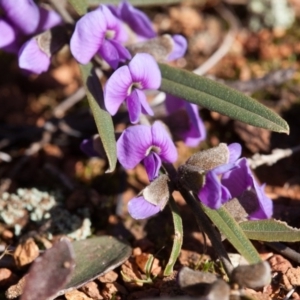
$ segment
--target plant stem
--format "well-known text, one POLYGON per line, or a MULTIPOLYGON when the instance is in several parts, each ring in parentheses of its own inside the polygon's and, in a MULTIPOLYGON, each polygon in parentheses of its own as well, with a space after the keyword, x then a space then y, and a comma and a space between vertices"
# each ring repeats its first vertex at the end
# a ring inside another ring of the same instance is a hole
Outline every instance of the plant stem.
POLYGON ((228 276, 232 273, 233 267, 228 255, 222 243, 218 234, 215 229, 212 225, 207 216, 201 208, 199 200, 195 199, 191 194, 191 193, 179 186, 179 190, 186 202, 190 207, 196 218, 199 228, 206 233, 211 242, 213 248, 216 252, 220 259, 228 276))
POLYGON ((174 228, 174 237, 172 250, 167 264, 164 271, 164 276, 168 276, 172 274, 173 272, 173 268, 180 253, 183 241, 183 230, 182 221, 181 217, 179 213, 178 207, 173 197, 171 196, 168 203, 171 210, 173 220, 174 228))
MULTIPOLYGON (((178 184, 177 188, 187 203, 190 207, 196 218, 196 220, 200 230, 206 233, 211 242, 213 247, 220 259, 222 263, 227 274, 230 275, 233 269, 231 262, 227 253, 219 237, 217 232, 209 220, 207 216, 201 208, 199 200, 194 198, 193 195, 178 184)), ((163 164, 163 166, 169 175, 171 180, 174 182, 177 182, 177 172, 172 164, 163 164)))

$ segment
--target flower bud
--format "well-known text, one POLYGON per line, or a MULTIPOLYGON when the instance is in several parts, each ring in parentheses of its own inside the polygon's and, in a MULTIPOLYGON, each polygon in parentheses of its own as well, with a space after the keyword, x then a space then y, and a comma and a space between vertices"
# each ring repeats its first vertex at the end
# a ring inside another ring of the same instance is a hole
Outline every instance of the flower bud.
POLYGON ((237 284, 241 287, 245 287, 257 290, 258 289, 262 288, 267 285, 271 282, 271 270, 270 266, 267 262, 263 261, 265 262, 260 262, 256 264, 239 266, 234 269, 231 275, 231 279, 232 283, 236 283, 237 284))
POLYGON ((205 171, 208 171, 220 165, 228 163, 230 154, 227 146, 225 143, 221 143, 216 147, 212 148, 198 152, 193 155, 187 160, 186 164, 196 166, 205 171))

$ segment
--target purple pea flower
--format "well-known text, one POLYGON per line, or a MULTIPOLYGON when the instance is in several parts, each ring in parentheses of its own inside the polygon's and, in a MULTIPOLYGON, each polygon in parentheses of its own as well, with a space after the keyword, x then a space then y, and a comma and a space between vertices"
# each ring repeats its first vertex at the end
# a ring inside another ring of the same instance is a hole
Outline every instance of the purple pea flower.
POLYGON ((154 30, 151 22, 147 16, 146 14, 131 5, 129 1, 125 0, 123 0, 119 5, 118 7, 112 6, 110 4, 109 8, 115 16, 122 20, 123 22, 127 23, 130 28, 138 35, 141 37, 146 38, 152 38, 156 36, 156 34, 154 30))
POLYGON ((106 6, 100 5, 97 9, 84 15, 77 23, 70 42, 70 48, 73 55, 80 63, 87 64, 96 53, 100 54, 105 61, 114 69, 117 69, 119 63, 131 58, 129 51, 121 44, 127 40, 127 34, 121 23, 111 12, 106 6))
POLYGON ((222 184, 227 188, 231 195, 231 198, 237 197, 243 206, 243 202, 250 200, 255 203, 245 203, 245 205, 251 209, 248 217, 250 220, 265 219, 271 218, 273 211, 273 203, 271 199, 267 197, 264 191, 265 185, 259 186, 252 173, 249 166, 248 162, 246 158, 240 158, 235 164, 235 168, 225 173, 222 178, 222 184), (251 196, 253 197, 249 197, 249 191, 251 196))
POLYGON ((180 175, 179 179, 182 185, 186 188, 193 191, 205 205, 213 209, 218 209, 223 204, 232 199, 237 197, 249 215, 248 219, 263 219, 271 217, 273 209, 272 201, 264 194, 264 186, 259 186, 255 179, 245 158, 239 159, 241 152, 241 145, 234 143, 229 145, 221 144, 217 147, 207 150, 199 152, 190 157, 186 164, 179 168, 180 175))
POLYGON ((141 113, 153 115, 153 112, 147 101, 145 94, 142 90, 145 89, 155 89, 159 88, 161 81, 161 74, 157 64, 153 57, 151 55, 144 53, 138 53, 133 58, 128 65, 121 67, 114 72, 108 80, 104 92, 104 100, 106 109, 111 115, 115 115, 121 104, 125 101, 128 109, 130 120, 133 123, 137 123, 141 113))
POLYGON ((130 200, 128 204, 128 211, 131 216, 136 219, 144 219, 152 216, 163 210, 167 203, 174 189, 174 187, 169 178, 167 174, 162 174, 153 181, 143 190, 141 192, 138 196, 130 200))
POLYGON ((122 166, 128 169, 133 169, 138 163, 143 162, 150 181, 151 181, 158 176, 159 170, 162 164, 162 161, 172 163, 177 160, 177 150, 170 136, 161 122, 157 121, 152 126, 142 125, 138 125, 130 127, 124 130, 117 142, 117 156, 122 166))
MULTIPOLYGON (((235 167, 235 163, 241 154, 241 147, 239 143, 234 143, 227 146, 228 151, 228 155, 226 161, 226 162, 207 171, 205 175, 204 185, 202 187, 198 192, 198 196, 201 201, 207 206, 213 209, 218 209, 223 204, 229 200, 233 198, 230 192, 227 187, 222 180, 220 181, 219 177, 225 174, 235 167)), ((210 159, 214 159, 212 156, 210 159)))
POLYGON ((199 115, 198 105, 192 104, 188 102, 169 94, 168 93, 165 100, 166 110, 170 114, 169 118, 171 127, 174 127, 174 130, 178 135, 185 143, 188 147, 194 147, 198 146, 200 142, 206 139, 206 130, 204 124, 199 115))
POLYGON ((0 0, 0 7, 4 12, 4 17, 0 19, 0 47, 9 52, 17 53, 24 40, 29 35, 37 34, 61 23, 61 18, 56 12, 47 10, 38 6, 31 0, 24 0, 16 2, 15 0, 0 0))

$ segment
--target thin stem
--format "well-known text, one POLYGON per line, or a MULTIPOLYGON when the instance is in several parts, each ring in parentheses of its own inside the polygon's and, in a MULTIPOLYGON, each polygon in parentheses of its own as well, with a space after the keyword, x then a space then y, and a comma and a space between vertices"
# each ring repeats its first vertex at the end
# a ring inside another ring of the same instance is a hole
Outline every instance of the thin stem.
MULTIPOLYGON (((228 275, 230 275, 233 269, 233 267, 228 255, 215 229, 212 225, 206 214, 205 214, 200 205, 200 202, 194 198, 192 194, 183 188, 179 184, 177 188, 187 203, 190 207, 196 218, 196 220, 200 230, 206 233, 211 242, 213 247, 220 259, 228 275)), ((163 166, 168 173, 170 178, 173 182, 177 182, 177 172, 172 164, 164 164, 163 166)))
POLYGON ((190 193, 181 187, 179 187, 179 190, 186 202, 190 207, 196 218, 199 228, 206 233, 211 242, 213 248, 216 252, 220 259, 228 276, 232 273, 233 267, 228 255, 221 241, 219 236, 209 220, 207 216, 201 208, 199 200, 195 199, 190 193))
POLYGON ((168 276, 172 274, 173 272, 173 268, 180 253, 183 241, 183 230, 182 221, 181 217, 179 213, 178 207, 173 197, 171 196, 168 203, 171 210, 173 220, 174 228, 174 237, 172 250, 167 264, 164 271, 164 276, 168 276))
POLYGON ((265 244, 279 253, 284 256, 298 263, 300 263, 300 253, 299 253, 287 246, 281 243, 277 242, 264 242, 264 244, 265 244))

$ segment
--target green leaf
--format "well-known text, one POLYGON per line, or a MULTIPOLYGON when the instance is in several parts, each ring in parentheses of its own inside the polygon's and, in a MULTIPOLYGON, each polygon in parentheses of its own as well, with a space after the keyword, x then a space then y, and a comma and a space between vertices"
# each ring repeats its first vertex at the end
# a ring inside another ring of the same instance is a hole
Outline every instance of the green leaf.
POLYGON ((260 257, 256 250, 239 225, 223 206, 217 210, 213 210, 202 204, 201 203, 202 208, 219 230, 228 240, 245 259, 251 264, 257 263, 261 261, 260 257))
MULTIPOLYGON (((165 1, 159 0, 130 0, 129 2, 134 6, 159 6, 171 4, 176 4, 184 1, 182 0, 163 0, 165 1)), ((96 6, 94 5, 105 4, 111 4, 116 5, 120 3, 122 1, 120 0, 88 0, 89 5, 96 6)), ((199 2, 204 4, 206 0, 203 0, 200 2, 200 0, 196 0, 199 2)))
POLYGON ((85 0, 68 0, 69 2, 75 10, 80 16, 84 15, 87 11, 88 7, 88 2, 85 0))
POLYGON ((295 242, 300 241, 300 229, 291 227, 286 223, 278 220, 272 219, 267 220, 246 221, 239 224, 242 229, 246 235, 249 239, 262 241, 273 242, 295 242))
POLYGON ((88 282, 116 268, 129 258, 132 253, 132 248, 126 243, 111 236, 102 236, 72 243, 73 248, 75 255, 75 268, 70 280, 64 288, 63 290, 56 294, 56 297, 65 293, 71 290, 76 289, 88 282))
POLYGON ((206 108, 210 110, 215 111, 235 119, 251 125, 264 128, 278 132, 289 133, 289 127, 285 120, 269 109, 255 100, 231 88, 207 78, 196 75, 188 71, 176 68, 163 64, 159 64, 162 76, 161 90, 206 108))
POLYGON ((105 151, 108 159, 109 165, 109 169, 105 172, 110 172, 114 171, 116 164, 117 160, 116 153, 116 143, 115 139, 114 128, 111 116, 106 110, 102 109, 97 101, 103 102, 103 93, 101 85, 97 76, 94 71, 92 63, 85 65, 80 65, 80 69, 83 81, 86 91, 89 104, 92 111, 97 128, 105 151))

